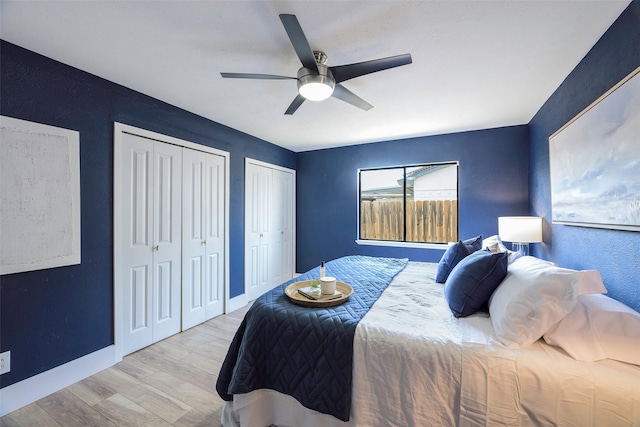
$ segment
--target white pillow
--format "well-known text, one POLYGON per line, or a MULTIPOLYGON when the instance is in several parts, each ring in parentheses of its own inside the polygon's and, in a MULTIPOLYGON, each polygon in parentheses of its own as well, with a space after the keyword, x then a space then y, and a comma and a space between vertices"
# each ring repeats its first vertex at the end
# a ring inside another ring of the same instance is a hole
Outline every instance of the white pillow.
POLYGON ((503 243, 498 235, 493 235, 483 240, 482 245, 482 249, 486 249, 494 253, 503 252, 507 252, 507 248, 503 243))
POLYGON ((576 360, 587 361, 595 361, 609 358, 633 364, 640 365, 640 314, 624 304, 604 295, 585 295, 579 297, 578 303, 570 313, 544 334, 544 339, 548 344, 561 347, 576 360))
POLYGON ((536 341, 556 323, 566 316, 575 307, 578 296, 578 272, 557 267, 552 263, 528 256, 517 259, 509 266, 507 276, 494 292, 489 301, 489 308, 491 320, 497 339, 508 348, 521 348, 529 345, 536 341))
POLYGON ((603 282, 599 271, 595 270, 576 270, 559 267, 554 263, 550 261, 544 260, 531 256, 517 258, 520 259, 516 268, 521 269, 526 268, 543 270, 547 267, 550 274, 558 274, 573 275, 577 281, 578 295, 594 294, 607 293, 607 290, 603 282))
POLYGON ((493 235, 483 240, 482 245, 482 250, 487 250, 493 253, 501 253, 508 252, 508 263, 510 264, 522 255, 518 254, 520 253, 510 250, 509 251, 498 235, 493 235))

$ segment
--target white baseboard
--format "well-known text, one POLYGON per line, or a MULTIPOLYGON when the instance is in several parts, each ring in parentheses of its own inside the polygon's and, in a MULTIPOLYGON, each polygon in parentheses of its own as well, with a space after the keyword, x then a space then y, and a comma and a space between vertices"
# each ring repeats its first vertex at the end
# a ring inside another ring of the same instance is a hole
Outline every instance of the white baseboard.
POLYGON ((225 306, 225 314, 227 314, 239 309, 247 305, 248 301, 245 293, 235 297, 228 300, 225 306))
POLYGON ((119 362, 116 357, 115 346, 110 346, 64 364, 9 386, 0 389, 0 417, 5 415, 73 384, 107 368, 119 362))

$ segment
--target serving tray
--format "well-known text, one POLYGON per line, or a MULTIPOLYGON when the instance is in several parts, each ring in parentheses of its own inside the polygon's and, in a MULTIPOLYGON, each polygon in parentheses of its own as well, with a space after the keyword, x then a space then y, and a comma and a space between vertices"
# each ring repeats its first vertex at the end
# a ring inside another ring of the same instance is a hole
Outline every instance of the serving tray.
POLYGON ((300 306, 320 308, 336 306, 341 304, 348 300, 353 292, 353 288, 348 284, 338 281, 336 283, 336 290, 342 292, 342 296, 338 298, 325 300, 312 300, 304 296, 298 292, 298 289, 310 286, 315 280, 308 280, 304 281, 296 282, 286 287, 284 292, 291 302, 300 306))

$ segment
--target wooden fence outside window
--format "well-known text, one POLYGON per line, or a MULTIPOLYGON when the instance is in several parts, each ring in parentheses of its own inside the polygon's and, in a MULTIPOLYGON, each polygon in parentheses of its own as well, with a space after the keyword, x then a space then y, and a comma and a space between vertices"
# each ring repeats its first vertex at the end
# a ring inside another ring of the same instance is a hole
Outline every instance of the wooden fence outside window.
MULTIPOLYGON (((457 200, 433 201, 419 201, 407 200, 407 214, 406 241, 411 242, 445 243, 458 241, 457 230, 457 200)), ((403 241, 404 226, 403 201, 383 199, 372 201, 362 201, 360 208, 360 238, 365 239, 399 241, 403 241)))

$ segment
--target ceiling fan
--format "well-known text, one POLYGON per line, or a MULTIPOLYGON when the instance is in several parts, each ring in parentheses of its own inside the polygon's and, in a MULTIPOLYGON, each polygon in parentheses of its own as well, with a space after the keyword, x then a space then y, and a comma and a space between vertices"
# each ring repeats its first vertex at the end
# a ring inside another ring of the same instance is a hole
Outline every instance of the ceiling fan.
POLYGON ((305 100, 321 101, 332 96, 366 111, 374 107, 344 87, 341 83, 347 80, 364 75, 412 63, 411 54, 405 54, 356 63, 338 66, 330 66, 325 65, 327 57, 323 52, 312 50, 295 15, 287 14, 279 14, 280 18, 296 53, 302 64, 295 77, 266 74, 240 73, 232 73, 222 72, 221 77, 227 78, 280 80, 296 79, 299 93, 286 110, 285 115, 292 115, 305 100))

